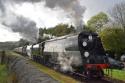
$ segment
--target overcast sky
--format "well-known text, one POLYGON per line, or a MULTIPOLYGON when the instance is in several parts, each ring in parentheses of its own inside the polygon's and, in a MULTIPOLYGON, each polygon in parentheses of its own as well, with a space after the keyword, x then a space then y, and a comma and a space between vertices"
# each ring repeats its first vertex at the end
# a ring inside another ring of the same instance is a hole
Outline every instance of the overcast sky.
MULTIPOLYGON (((54 9, 51 10, 51 9, 44 7, 44 3, 41 2, 37 3, 30 3, 26 2, 28 3, 17 4, 13 4, 9 6, 8 6, 11 11, 15 14, 17 14, 27 18, 31 20, 36 23, 36 27, 52 27, 60 23, 67 23, 72 24, 72 23, 65 14, 63 15, 61 15, 62 11, 58 11, 54 9)), ((85 13, 83 14, 84 16, 83 20, 84 20, 85 24, 89 18, 90 20, 90 17, 102 11, 104 12, 108 12, 116 3, 119 3, 125 0, 80 0, 80 3, 81 5, 86 7, 85 13)), ((8 29, 8 27, 3 25, 1 21, 0 19, 0 22, 0 42, 9 41, 18 41, 21 37, 19 33, 15 31, 14 33, 11 29, 8 29)), ((11 21, 14 18, 12 17, 11 19, 7 19, 11 21)), ((2 18, 1 11, 0 13, 1 17, 0 18, 1 19, 2 18)), ((0 5, 2 5, 1 3, 0 5)), ((8 12, 7 14, 9 14, 8 12)), ((11 27, 13 27, 12 25, 11 27)))

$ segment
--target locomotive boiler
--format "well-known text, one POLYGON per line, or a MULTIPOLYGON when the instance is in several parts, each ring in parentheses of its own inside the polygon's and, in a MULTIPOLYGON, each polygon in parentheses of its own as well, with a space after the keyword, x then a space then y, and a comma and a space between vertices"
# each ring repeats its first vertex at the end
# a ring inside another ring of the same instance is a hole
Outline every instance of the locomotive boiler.
POLYGON ((81 74, 83 74, 89 77, 92 76, 101 77, 105 74, 103 74, 103 69, 108 67, 108 59, 105 54, 101 41, 98 35, 99 34, 97 34, 93 32, 87 32, 85 31, 78 34, 73 34, 56 38, 45 41, 38 44, 27 46, 26 50, 26 54, 32 58, 34 60, 41 63, 46 64, 54 68, 64 72, 77 72, 81 74))

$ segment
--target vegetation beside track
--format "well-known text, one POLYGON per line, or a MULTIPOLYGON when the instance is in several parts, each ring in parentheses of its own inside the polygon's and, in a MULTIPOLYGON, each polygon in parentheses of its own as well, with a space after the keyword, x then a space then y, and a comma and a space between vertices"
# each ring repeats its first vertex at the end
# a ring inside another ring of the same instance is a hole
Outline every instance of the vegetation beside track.
MULTIPOLYGON (((112 78, 115 79, 125 81, 125 70, 121 70, 113 69, 109 69, 110 73, 111 74, 112 74, 112 78), (113 73, 111 73, 111 72, 112 72, 113 73)), ((106 73, 104 74, 109 74, 105 71, 107 70, 103 71, 106 73)))
MULTIPOLYGON (((37 67, 40 71, 48 75, 54 79, 58 80, 60 83, 79 83, 79 82, 72 78, 67 76, 55 71, 55 70, 49 68, 44 66, 41 64, 35 62, 31 60, 29 60, 31 64, 32 64, 37 67)), ((14 52, 7 52, 6 54, 8 55, 9 54, 13 56, 21 56, 21 55, 14 52)))
POLYGON ((64 75, 60 73, 55 71, 55 70, 50 69, 38 63, 31 61, 30 62, 36 66, 36 68, 37 66, 39 70, 47 74, 53 78, 57 80, 61 83, 80 83, 74 79, 64 75))
POLYGON ((19 83, 17 81, 15 73, 11 73, 11 72, 10 73, 7 66, 7 64, 5 64, 3 59, 1 59, 3 57, 5 58, 5 56, 9 56, 9 55, 12 56, 12 54, 11 53, 13 53, 13 52, 7 51, 5 52, 5 54, 3 53, 3 51, 0 51, 0 83, 19 83), (3 54, 4 54, 4 55, 3 54), (1 61, 2 60, 2 61, 1 61))
POLYGON ((0 65, 0 83, 7 83, 8 76, 8 72, 6 66, 7 65, 0 65))

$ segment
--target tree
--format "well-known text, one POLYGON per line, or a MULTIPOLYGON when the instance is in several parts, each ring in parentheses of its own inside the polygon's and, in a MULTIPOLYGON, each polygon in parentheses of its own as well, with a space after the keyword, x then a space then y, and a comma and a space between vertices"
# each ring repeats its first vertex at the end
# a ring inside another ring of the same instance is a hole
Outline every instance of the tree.
POLYGON ((113 53, 117 54, 121 53, 125 51, 125 33, 123 29, 119 28, 108 28, 110 27, 106 28, 101 32, 100 31, 100 36, 104 47, 106 51, 115 52, 113 53))
POLYGON ((72 26, 68 27, 68 25, 66 24, 59 24, 54 27, 46 29, 47 28, 42 29, 42 28, 39 29, 39 33, 41 37, 42 37, 44 33, 47 34, 49 34, 53 36, 58 36, 56 37, 61 36, 63 36, 74 32, 75 30, 76 29, 72 26))
POLYGON ((54 27, 53 35, 56 36, 62 36, 72 33, 74 31, 74 27, 68 27, 68 25, 66 24, 60 24, 54 27))
POLYGON ((19 41, 19 46, 23 46, 31 44, 26 40, 22 39, 21 39, 19 41))
POLYGON ((59 24, 54 27, 48 28, 47 29, 45 28, 40 28, 39 30, 39 34, 38 43, 46 40, 51 39, 49 37, 45 37, 44 34, 47 34, 53 36, 58 36, 56 37, 67 35, 71 33, 74 33, 75 32, 75 28, 71 25, 70 27, 66 24, 59 24))
POLYGON ((125 30, 125 3, 119 3, 121 4, 116 4, 112 9, 110 12, 110 14, 113 19, 114 20, 121 25, 122 25, 122 26, 125 30))
POLYGON ((108 16, 104 13, 102 12, 101 12, 96 15, 90 18, 90 20, 88 20, 87 24, 89 28, 93 31, 99 32, 100 31, 102 26, 106 24, 109 20, 108 16))
POLYGON ((45 32, 46 34, 46 28, 39 28, 39 35, 42 37, 45 32))

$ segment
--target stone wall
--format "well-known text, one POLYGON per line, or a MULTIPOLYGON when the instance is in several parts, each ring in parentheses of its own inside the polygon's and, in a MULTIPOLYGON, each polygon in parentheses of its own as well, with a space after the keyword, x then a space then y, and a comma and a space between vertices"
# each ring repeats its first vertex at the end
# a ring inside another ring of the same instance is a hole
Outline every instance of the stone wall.
POLYGON ((52 78, 46 74, 42 72, 39 70, 28 61, 29 60, 21 56, 9 55, 5 54, 3 58, 3 54, 1 57, 0 55, 0 62, 1 60, 3 64, 3 61, 6 65, 7 64, 9 72, 14 73, 15 73, 16 77, 18 81, 18 83, 59 83, 58 81, 52 78))

